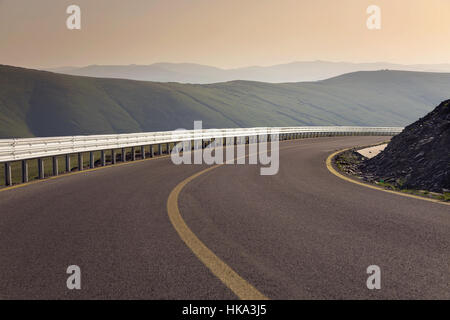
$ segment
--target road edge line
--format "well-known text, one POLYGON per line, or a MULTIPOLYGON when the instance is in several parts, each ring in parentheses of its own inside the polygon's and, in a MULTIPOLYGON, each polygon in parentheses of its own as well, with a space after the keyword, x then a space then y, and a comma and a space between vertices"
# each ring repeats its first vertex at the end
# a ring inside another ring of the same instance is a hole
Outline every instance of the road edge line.
POLYGON ((432 199, 400 192, 386 189, 381 187, 366 183, 361 182, 346 176, 339 172, 332 166, 332 161, 336 155, 349 150, 353 148, 347 148, 335 152, 328 156, 326 160, 326 166, 329 171, 336 176, 340 178, 349 182, 369 188, 385 192, 402 196, 421 200, 435 203, 443 205, 450 205, 450 203, 444 202, 436 199, 432 199))

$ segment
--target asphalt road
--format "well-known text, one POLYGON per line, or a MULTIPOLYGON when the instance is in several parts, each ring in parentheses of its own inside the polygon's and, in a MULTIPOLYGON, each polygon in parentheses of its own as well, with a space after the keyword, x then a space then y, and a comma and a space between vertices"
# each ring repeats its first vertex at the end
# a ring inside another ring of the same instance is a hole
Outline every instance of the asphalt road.
MULTIPOLYGON (((337 149, 383 141, 384 137, 340 137, 298 140, 281 143, 279 173, 274 176, 261 176, 257 165, 224 165, 193 179, 181 192, 178 205, 182 216, 189 227, 202 242, 239 275, 270 299, 433 298, 450 299, 450 207, 366 188, 340 179, 329 172, 325 165, 325 158, 337 149), (381 269, 381 290, 368 290, 366 286, 366 267, 377 264, 381 269)), ((0 299, 237 299, 236 295, 215 276, 192 252, 181 239, 171 223, 167 213, 167 199, 173 188, 181 181, 208 167, 204 165, 173 165, 169 158, 162 158, 73 175, 0 192, 0 299), (82 273, 82 290, 68 290, 66 269, 69 265, 79 265, 82 273)))

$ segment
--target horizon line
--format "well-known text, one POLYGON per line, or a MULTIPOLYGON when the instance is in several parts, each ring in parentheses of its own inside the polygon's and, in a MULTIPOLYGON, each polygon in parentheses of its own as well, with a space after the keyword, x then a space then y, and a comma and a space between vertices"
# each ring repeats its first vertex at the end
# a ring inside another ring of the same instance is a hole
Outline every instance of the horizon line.
POLYGON ((135 63, 121 64, 101 64, 95 63, 84 65, 64 65, 49 67, 39 66, 41 67, 20 66, 24 68, 31 68, 39 70, 46 70, 66 68, 77 68, 77 69, 96 66, 109 67, 140 66, 138 67, 152 66, 161 64, 174 65, 194 65, 213 68, 225 71, 237 70, 251 68, 268 68, 293 64, 310 63, 321 63, 342 64, 365 65, 385 64, 409 67, 420 66, 450 66, 450 62, 430 63, 400 63, 388 61, 372 61, 356 62, 340 60, 326 60, 319 59, 315 60, 294 60, 290 62, 272 64, 268 65, 249 65, 238 67, 232 67, 226 68, 208 64, 204 64, 196 62, 191 62, 163 61, 144 64, 135 63))

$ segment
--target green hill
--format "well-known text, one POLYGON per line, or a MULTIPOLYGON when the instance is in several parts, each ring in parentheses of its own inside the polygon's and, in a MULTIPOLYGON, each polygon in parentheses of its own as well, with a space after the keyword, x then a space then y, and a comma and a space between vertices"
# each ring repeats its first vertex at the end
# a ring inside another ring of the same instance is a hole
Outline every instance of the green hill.
POLYGON ((357 72, 318 82, 271 84, 258 82, 238 81, 205 85, 145 82, 140 81, 72 76, 0 65, 0 138, 136 132, 192 128, 194 120, 203 120, 204 128, 233 127, 311 125, 353 125, 402 126, 410 123, 429 112, 433 106, 450 96, 450 74, 390 71, 357 72))

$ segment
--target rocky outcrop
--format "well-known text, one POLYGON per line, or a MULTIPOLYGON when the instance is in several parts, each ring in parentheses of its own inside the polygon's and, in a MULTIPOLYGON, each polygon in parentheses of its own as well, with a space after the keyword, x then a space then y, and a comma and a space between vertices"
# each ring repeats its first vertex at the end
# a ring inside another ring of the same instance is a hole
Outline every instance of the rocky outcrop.
POLYGON ((450 99, 443 102, 431 112, 423 118, 405 128, 403 132, 393 138, 385 150, 377 156, 360 164, 359 168, 367 180, 374 182, 383 181, 394 185, 400 188, 426 190, 436 192, 449 192, 450 186, 450 99))

